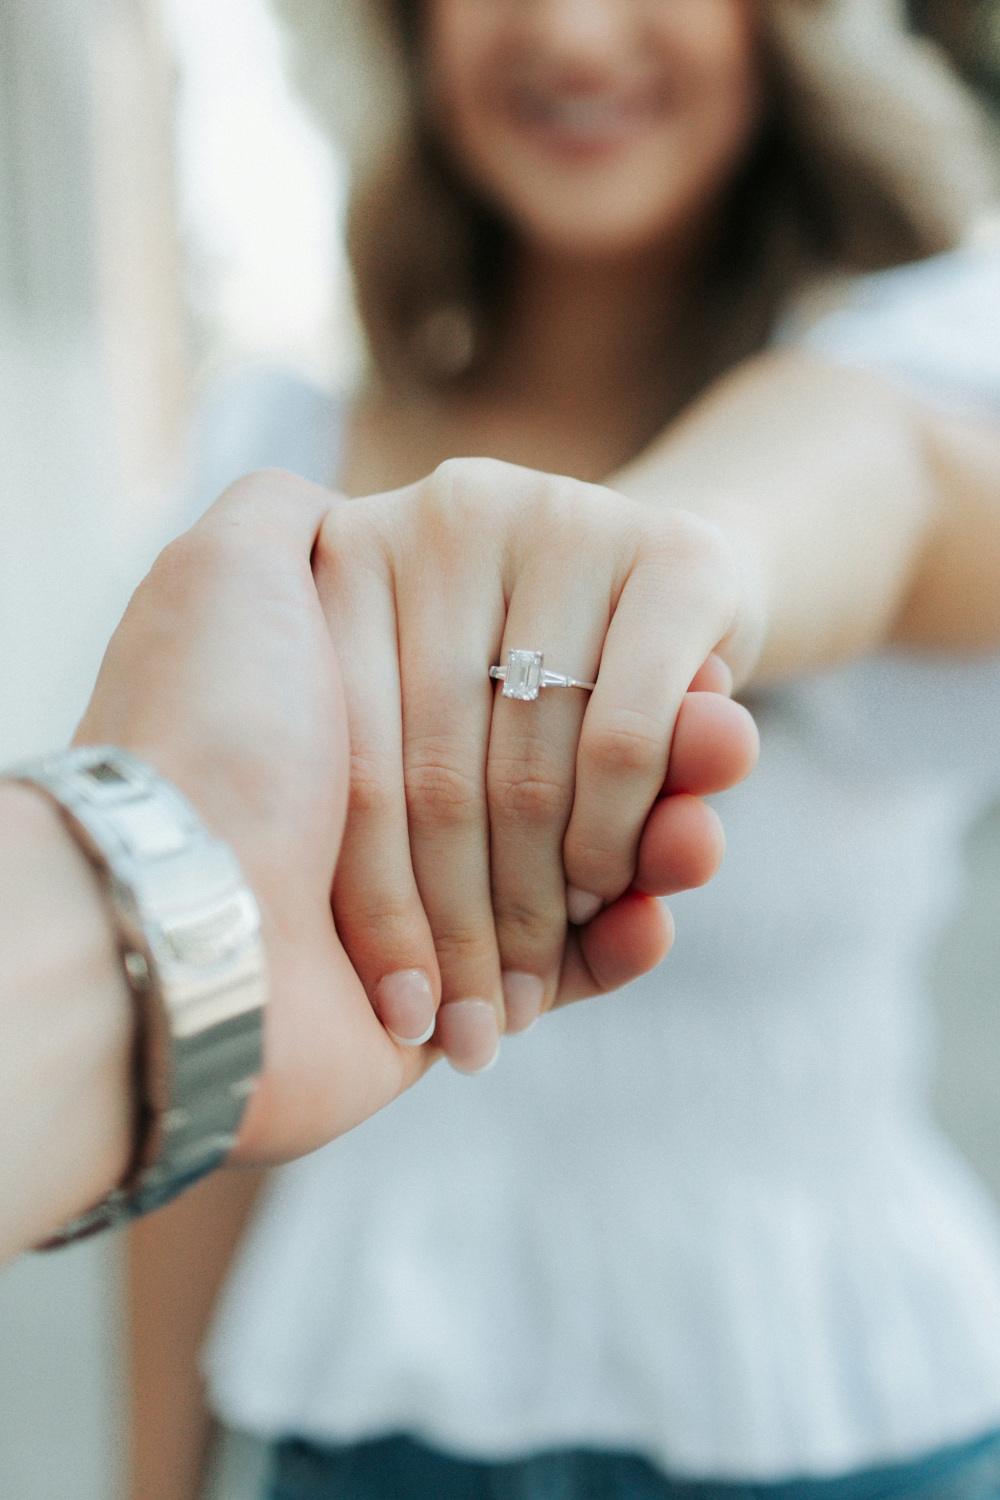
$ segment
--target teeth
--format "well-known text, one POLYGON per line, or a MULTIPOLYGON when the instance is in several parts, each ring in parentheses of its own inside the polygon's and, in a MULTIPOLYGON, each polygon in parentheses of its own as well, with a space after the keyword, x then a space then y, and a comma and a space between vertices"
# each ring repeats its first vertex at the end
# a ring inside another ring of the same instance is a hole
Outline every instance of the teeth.
POLYGON ((619 99, 604 97, 562 96, 536 100, 537 117, 543 119, 562 133, 585 140, 606 138, 620 134, 635 125, 637 109, 619 99))
POLYGON ((528 85, 520 89, 515 88, 510 97, 516 113, 525 124, 545 127, 565 137, 583 144, 612 141, 634 130, 646 120, 656 104, 643 91, 611 89, 584 93, 570 90, 548 89, 528 85))
POLYGON ((623 119, 623 112, 618 106, 607 101, 588 99, 565 99, 555 103, 552 113, 555 120, 569 129, 587 133, 601 131, 620 125, 623 119))

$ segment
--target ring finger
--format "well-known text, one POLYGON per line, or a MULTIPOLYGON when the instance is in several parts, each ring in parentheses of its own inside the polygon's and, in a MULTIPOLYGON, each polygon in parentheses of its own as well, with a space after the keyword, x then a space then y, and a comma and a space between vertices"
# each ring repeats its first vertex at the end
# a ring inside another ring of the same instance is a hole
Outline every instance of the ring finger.
POLYGON ((490 822, 493 905, 509 1031, 522 1031, 555 1002, 566 934, 565 880, 561 847, 572 808, 577 744, 586 705, 586 692, 580 688, 532 687, 534 674, 549 671, 593 682, 608 621, 608 609, 595 601, 594 581, 585 569, 568 576, 551 555, 524 569, 510 601, 501 655, 505 664, 511 651, 540 653, 543 660, 522 660, 530 681, 519 685, 537 694, 526 701, 508 695, 518 684, 509 679, 496 691, 490 737, 487 783, 490 822))

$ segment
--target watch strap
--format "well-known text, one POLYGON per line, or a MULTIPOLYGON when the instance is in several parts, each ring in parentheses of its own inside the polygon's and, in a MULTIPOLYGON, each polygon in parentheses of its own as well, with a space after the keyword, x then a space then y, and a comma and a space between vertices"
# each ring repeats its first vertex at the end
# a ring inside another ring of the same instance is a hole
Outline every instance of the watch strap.
POLYGON ((242 1116, 262 1065, 267 980, 258 908, 231 848, 208 832, 182 794, 138 757, 112 746, 80 747, 11 768, 4 777, 34 784, 49 795, 94 867, 108 900, 136 1016, 136 1124, 134 1158, 122 1184, 39 1248, 54 1247, 129 1220, 165 1204, 224 1160, 235 1142, 242 1116))

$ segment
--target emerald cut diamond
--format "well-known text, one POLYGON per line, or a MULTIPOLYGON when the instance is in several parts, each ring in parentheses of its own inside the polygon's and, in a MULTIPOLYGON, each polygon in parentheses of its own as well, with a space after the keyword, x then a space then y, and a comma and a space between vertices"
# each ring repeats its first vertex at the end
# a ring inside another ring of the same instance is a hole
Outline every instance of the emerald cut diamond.
POLYGON ((503 696, 524 701, 535 701, 538 697, 542 681, 543 653, 534 651, 510 650, 503 687, 503 696))

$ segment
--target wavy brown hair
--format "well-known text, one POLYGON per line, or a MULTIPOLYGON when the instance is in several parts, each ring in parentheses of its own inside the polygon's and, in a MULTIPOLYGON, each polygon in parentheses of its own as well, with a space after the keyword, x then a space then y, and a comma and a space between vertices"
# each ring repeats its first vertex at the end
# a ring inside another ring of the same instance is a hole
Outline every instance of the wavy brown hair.
MULTIPOLYGON (((691 371, 689 396, 733 362, 761 347, 787 297, 823 270, 872 271, 952 249, 994 198, 994 172, 982 118, 970 93, 939 49, 902 22, 898 0, 757 0, 770 104, 765 123, 729 189, 722 249, 704 266, 704 294, 698 301, 700 368, 691 371)), ((504 310, 511 241, 503 221, 453 169, 421 110, 417 0, 275 0, 289 30, 297 78, 319 117, 350 150, 355 166, 347 232, 357 300, 376 366, 385 379, 409 385, 460 378, 478 363, 504 310)))
POLYGON ((953 61, 962 75, 978 90, 984 101, 994 112, 1000 107, 1000 0, 908 0, 907 10, 913 26, 939 43, 953 61))

